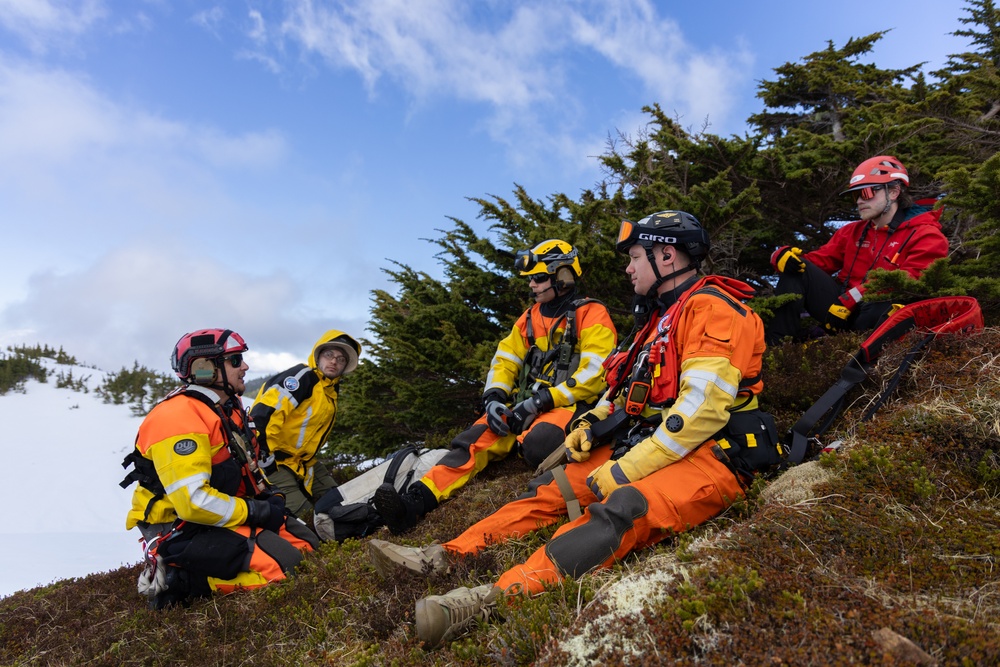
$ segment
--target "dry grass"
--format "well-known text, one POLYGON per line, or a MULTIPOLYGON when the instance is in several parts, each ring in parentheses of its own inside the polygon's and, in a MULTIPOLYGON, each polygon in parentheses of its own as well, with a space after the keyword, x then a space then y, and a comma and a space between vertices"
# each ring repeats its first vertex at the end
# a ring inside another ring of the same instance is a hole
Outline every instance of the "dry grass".
MULTIPOLYGON (((842 439, 843 447, 768 483, 758 482, 750 499, 713 521, 603 571, 564 584, 537 598, 515 601, 499 620, 437 651, 423 651, 413 633, 415 599, 460 585, 484 584, 543 544, 553 529, 489 549, 445 575, 427 579, 414 575, 383 583, 366 560, 362 541, 326 546, 308 559, 295 578, 267 589, 194 603, 191 607, 152 613, 135 593, 136 568, 126 568, 20 593, 0 600, 0 664, 177 665, 479 665, 483 664, 606 665, 864 665, 917 664, 921 659, 899 653, 907 638, 939 665, 1000 665, 1000 376, 1000 332, 993 329, 969 340, 937 340, 871 422, 859 421, 905 352, 904 346, 891 347, 825 440, 842 439)), ((785 429, 833 382, 856 343, 845 338, 782 347, 771 353, 766 377, 769 406, 785 429)), ((521 491, 530 475, 517 460, 493 467, 401 541, 416 544, 449 538, 521 491)))

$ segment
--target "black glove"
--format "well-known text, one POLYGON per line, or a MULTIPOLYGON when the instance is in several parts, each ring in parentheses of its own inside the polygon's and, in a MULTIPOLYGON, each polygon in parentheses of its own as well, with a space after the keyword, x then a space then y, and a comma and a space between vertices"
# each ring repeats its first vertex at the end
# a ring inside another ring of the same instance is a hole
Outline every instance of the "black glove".
POLYGON ((285 522, 285 505, 284 496, 280 494, 273 494, 264 500, 246 499, 248 513, 247 524, 251 527, 278 532, 285 522))
POLYGON ((519 434, 525 431, 540 413, 552 409, 554 403, 550 393, 547 389, 543 389, 513 407, 511 417, 507 420, 512 433, 519 434))
POLYGON ((508 397, 506 393, 496 389, 488 391, 484 394, 483 399, 487 421, 488 428, 499 436, 506 436, 510 431, 507 422, 511 417, 511 413, 506 404, 508 397))

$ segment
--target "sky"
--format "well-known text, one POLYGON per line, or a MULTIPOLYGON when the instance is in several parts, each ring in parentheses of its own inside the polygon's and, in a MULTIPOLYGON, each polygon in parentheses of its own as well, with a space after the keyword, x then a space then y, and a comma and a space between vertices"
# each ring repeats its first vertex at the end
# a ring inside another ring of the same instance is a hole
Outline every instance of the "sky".
POLYGON ((229 327, 246 337, 251 376, 270 374, 304 360, 318 336, 332 327, 365 338, 374 289, 395 290, 385 271, 398 262, 440 277, 434 240, 456 217, 487 233, 472 197, 510 197, 517 183, 539 201, 561 192, 575 198, 602 179, 597 157, 620 132, 634 137, 648 121, 640 109, 655 102, 689 129, 742 135, 747 117, 761 109, 755 93, 777 66, 876 31, 889 30, 869 59, 888 69, 925 63, 928 74, 970 45, 952 34, 967 14, 963 0, 915 0, 896 7, 844 0, 834 3, 712 0, 700 3, 641 0, 227 0, 0 0, 0 345, 45 343, 107 371, 138 363, 169 374, 169 354, 180 335, 200 328, 229 327))

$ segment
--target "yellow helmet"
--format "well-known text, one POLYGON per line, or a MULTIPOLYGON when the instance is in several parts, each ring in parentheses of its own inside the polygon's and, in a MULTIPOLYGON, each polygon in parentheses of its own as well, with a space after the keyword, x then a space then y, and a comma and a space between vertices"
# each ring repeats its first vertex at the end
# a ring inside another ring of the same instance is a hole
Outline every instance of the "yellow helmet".
POLYGON ((521 276, 527 276, 545 273, 555 276, 557 280, 565 279, 571 283, 582 274, 577 249, 565 241, 557 239, 550 239, 540 243, 529 250, 522 250, 517 252, 515 258, 515 267, 521 276), (562 276, 558 275, 560 268, 566 268, 562 276))

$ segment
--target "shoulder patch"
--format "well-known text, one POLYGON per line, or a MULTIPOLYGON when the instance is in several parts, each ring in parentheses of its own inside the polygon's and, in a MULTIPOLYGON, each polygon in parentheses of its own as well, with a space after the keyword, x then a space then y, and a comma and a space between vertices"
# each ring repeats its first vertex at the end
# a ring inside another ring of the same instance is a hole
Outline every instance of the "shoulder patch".
POLYGON ((191 439, 184 439, 176 442, 173 448, 176 454, 182 456, 191 455, 197 448, 197 443, 191 439))
POLYGON ((290 376, 285 378, 282 384, 284 388, 290 392, 297 390, 300 385, 299 381, 295 376, 290 376))
POLYGON ((666 425, 667 430, 672 433, 676 433, 682 430, 684 425, 684 421, 682 417, 676 413, 671 415, 667 418, 666 425))

